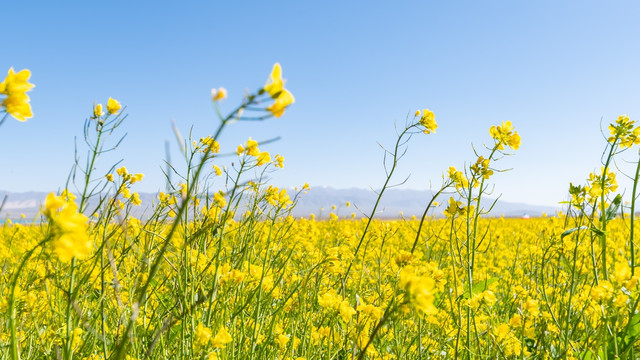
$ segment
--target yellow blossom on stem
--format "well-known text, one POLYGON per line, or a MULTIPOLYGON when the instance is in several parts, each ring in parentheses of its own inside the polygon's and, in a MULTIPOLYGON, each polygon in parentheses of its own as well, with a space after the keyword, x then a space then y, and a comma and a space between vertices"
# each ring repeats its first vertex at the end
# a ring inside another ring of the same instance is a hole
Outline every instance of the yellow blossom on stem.
MULTIPOLYGON (((246 147, 244 150, 247 155, 256 157, 260 155, 260 151, 258 147, 258 142, 254 140, 249 137, 248 141, 247 142, 246 147)), ((238 151, 240 148, 239 146, 238 151)))
POLYGON ((5 78, 0 84, 0 94, 24 93, 31 90, 35 86, 27 81, 31 75, 30 71, 28 69, 24 69, 16 73, 12 67, 8 70, 8 74, 5 78))
POLYGON ((490 129, 490 134, 492 138, 496 141, 496 145, 499 150, 504 150, 504 145, 508 145, 511 149, 516 150, 518 149, 521 143, 521 139, 517 131, 514 131, 513 127, 510 121, 500 123, 502 124, 498 126, 492 126, 490 129))
POLYGON ((282 155, 276 154, 275 158, 276 160, 276 167, 283 168, 284 157, 282 155))
POLYGON ((424 109, 423 111, 422 109, 422 115, 420 119, 420 124, 425 127, 424 132, 424 133, 428 134, 435 131, 437 128, 437 124, 435 120, 435 116, 433 112, 428 109, 424 109))
POLYGON ((121 108, 121 104, 116 100, 110 97, 109 98, 107 104, 107 111, 111 114, 116 114, 121 108))
POLYGON ((80 259, 84 259, 90 255, 93 245, 87 233, 88 223, 88 218, 84 215, 78 212, 77 204, 67 197, 67 201, 63 196, 57 196, 52 193, 50 193, 45 200, 43 211, 52 226, 54 235, 53 242, 53 248, 54 252, 62 262, 68 262, 75 257, 80 259))
POLYGON ((270 154, 268 152, 264 151, 265 152, 261 152, 257 157, 257 161, 256 165, 259 166, 261 166, 270 162, 271 160, 270 154))
POLYGON ((27 81, 31 74, 29 70, 24 69, 16 73, 13 68, 10 68, 6 77, 0 84, 0 94, 6 95, 6 98, 3 100, 1 105, 5 108, 5 111, 21 122, 33 116, 29 102, 29 96, 25 94, 35 86, 27 81))
POLYGON ((195 342, 197 346, 204 346, 208 344, 210 340, 212 335, 212 331, 201 323, 199 323, 196 328, 194 334, 194 342, 195 342))
POLYGON ((227 96, 227 91, 225 88, 221 87, 217 89, 215 89, 215 88, 211 90, 211 94, 213 102, 225 99, 227 96))
POLYGON ((217 207, 222 208, 227 205, 227 202, 222 191, 219 191, 214 194, 214 202, 217 207))
POLYGON ((285 109, 290 105, 295 102, 295 99, 291 93, 287 89, 283 89, 280 94, 275 100, 273 104, 267 107, 266 110, 271 112, 275 117, 279 117, 283 114, 285 109))
POLYGON ((225 347, 226 345, 232 341, 232 337, 231 336, 225 327, 222 327, 215 336, 212 340, 212 347, 221 349, 225 347))
POLYGON ((435 298, 435 282, 431 277, 417 275, 412 266, 407 266, 401 270, 399 276, 399 286, 406 291, 408 302, 413 305, 419 310, 426 314, 435 314, 437 310, 433 303, 435 298))
POLYGON ((276 98, 279 93, 283 90, 284 86, 284 81, 282 78, 282 72, 280 63, 275 63, 269 78, 265 86, 264 87, 264 91, 268 92, 272 98, 276 98))
POLYGON ((103 109, 102 104, 96 104, 94 108, 94 117, 97 118, 102 116, 103 114, 103 109))
POLYGON ((266 110, 271 112, 276 117, 280 117, 289 105, 295 102, 295 100, 291 92, 284 88, 284 81, 282 78, 282 72, 280 64, 275 63, 272 72, 263 89, 265 91, 275 100, 274 103, 267 107, 266 110))

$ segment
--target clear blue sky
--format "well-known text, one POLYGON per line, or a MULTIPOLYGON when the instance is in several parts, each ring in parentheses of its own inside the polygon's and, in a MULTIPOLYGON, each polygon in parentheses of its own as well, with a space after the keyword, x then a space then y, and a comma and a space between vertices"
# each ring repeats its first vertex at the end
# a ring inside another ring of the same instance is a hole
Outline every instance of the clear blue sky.
MULTIPOLYGON (((35 87, 31 94, 34 117, 24 124, 9 118, 0 129, 0 189, 12 191, 55 190, 63 186, 74 157, 73 137, 81 140, 82 125, 94 102, 105 102, 110 95, 126 105, 129 116, 122 129, 128 135, 118 152, 102 158, 103 165, 122 159, 129 170, 147 175, 137 191, 156 191, 164 187, 162 168, 165 140, 171 140, 174 163, 180 161, 170 125, 173 118, 185 136, 193 125, 194 138, 210 134, 217 125, 210 98, 210 88, 224 86, 230 92, 222 107, 229 109, 240 101, 245 88, 253 90, 263 85, 275 61, 280 63, 296 102, 281 118, 259 123, 237 123, 221 137, 222 150, 232 151, 250 135, 255 139, 283 138, 263 149, 285 155, 285 169, 273 174, 272 182, 279 186, 330 186, 338 188, 380 186, 383 180, 382 154, 377 142, 390 146, 394 139, 394 126, 417 109, 429 108, 435 112, 439 127, 435 135, 413 137, 396 179, 411 175, 406 188, 423 189, 440 184, 442 171, 474 160, 471 142, 478 148, 489 141, 488 127, 510 119, 522 137, 522 147, 514 155, 499 162, 497 166, 514 170, 494 176, 495 191, 506 200, 552 205, 564 199, 569 182, 582 183, 589 173, 598 167, 604 143, 600 130, 622 113, 640 120, 640 23, 640 3, 633 1, 502 1, 374 2, 370 1, 184 2, 149 1, 69 2, 14 2, 1 4, 3 29, 0 69, 3 73, 11 66, 30 69, 35 87)), ((637 151, 625 153, 622 160, 637 161, 637 151)))

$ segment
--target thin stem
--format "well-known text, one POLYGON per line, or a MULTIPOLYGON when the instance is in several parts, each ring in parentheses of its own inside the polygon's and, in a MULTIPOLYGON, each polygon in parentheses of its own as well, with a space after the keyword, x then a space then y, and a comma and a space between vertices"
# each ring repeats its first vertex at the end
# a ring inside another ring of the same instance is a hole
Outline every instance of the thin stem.
POLYGON ((393 161, 391 169, 388 173, 384 184, 379 193, 364 230, 352 258, 342 279, 343 289, 342 290, 343 299, 345 296, 345 291, 344 287, 346 283, 349 273, 360 249, 367 233, 385 190, 386 190, 395 170, 397 166, 399 149, 402 143, 403 137, 413 128, 418 126, 418 122, 405 128, 400 135, 399 135, 394 148, 393 157, 393 161))

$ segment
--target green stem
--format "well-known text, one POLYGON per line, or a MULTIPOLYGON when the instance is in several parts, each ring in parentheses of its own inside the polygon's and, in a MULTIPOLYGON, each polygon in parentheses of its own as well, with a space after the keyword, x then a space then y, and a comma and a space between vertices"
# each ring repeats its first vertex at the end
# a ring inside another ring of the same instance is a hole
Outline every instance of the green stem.
POLYGON ((635 214, 635 209, 637 189, 638 182, 640 178, 640 160, 639 160, 636 167, 636 170, 633 182, 633 186, 631 202, 630 217, 630 238, 629 240, 630 244, 631 266, 631 271, 633 277, 635 274, 635 246, 634 242, 635 214))
POLYGON ((27 262, 36 250, 50 240, 50 237, 47 238, 25 253, 24 257, 19 265, 11 282, 10 288, 9 307, 9 312, 10 316, 9 321, 10 333, 10 359, 15 360, 21 359, 19 354, 17 337, 16 322, 15 297, 15 290, 17 286, 18 279, 27 262))
POLYGON ((602 233, 600 236, 601 241, 602 273, 605 280, 608 280, 607 257, 607 246, 606 242, 607 238, 606 233, 606 227, 607 223, 606 214, 605 189, 608 168, 613 157, 614 152, 616 148, 618 142, 619 136, 616 137, 610 148, 609 154, 608 155, 602 172, 600 184, 601 188, 600 205, 601 211, 600 218, 600 222, 602 233))
POLYGON ((73 291, 75 275, 76 258, 74 257, 72 260, 71 266, 69 283, 68 292, 68 299, 65 317, 66 315, 66 350, 65 359, 72 360, 73 354, 73 332, 71 329, 72 324, 71 313, 71 307, 73 299, 73 291))
POLYGON ((83 192, 81 198, 79 207, 79 211, 81 214, 85 210, 87 199, 87 192, 89 187, 89 183, 91 179, 91 175, 93 171, 99 152, 99 148, 100 142, 103 132, 103 126, 99 121, 96 126, 97 126, 97 137, 96 142, 92 150, 91 148, 92 155, 89 166, 85 171, 85 179, 83 188, 83 192))
POLYGON ((343 299, 345 296, 345 285, 350 271, 364 240, 380 202, 385 190, 386 190, 393 174, 397 166, 399 149, 402 143, 402 140, 409 130, 420 125, 416 123, 404 129, 400 135, 399 135, 394 148, 393 157, 393 161, 391 169, 388 173, 384 184, 379 193, 364 230, 352 258, 342 279, 343 289, 342 290, 343 299))
MULTIPOLYGON (((422 215, 416 235, 416 238, 413 244, 411 251, 412 255, 414 252, 420 237, 421 231, 422 228, 429 210, 433 203, 444 190, 448 188, 451 184, 452 183, 448 183, 443 186, 432 198, 428 204, 422 215)), ((381 251, 382 254, 382 248, 380 251, 381 251)))

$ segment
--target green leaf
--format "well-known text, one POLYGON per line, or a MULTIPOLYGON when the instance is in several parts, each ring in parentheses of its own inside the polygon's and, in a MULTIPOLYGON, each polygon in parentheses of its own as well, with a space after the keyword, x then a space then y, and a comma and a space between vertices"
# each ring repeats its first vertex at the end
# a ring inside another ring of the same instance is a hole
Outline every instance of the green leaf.
POLYGON ((579 230, 587 230, 590 228, 586 226, 581 226, 579 227, 574 228, 564 231, 561 235, 561 239, 579 230))
POLYGON ((629 331, 628 329, 627 335, 633 338, 637 337, 640 333, 640 314, 637 314, 633 315, 629 323, 629 331))
POLYGON ((619 193, 614 199, 607 209, 605 213, 606 215, 606 221, 609 221, 615 218, 621 205, 622 197, 619 193))
POLYGON ((577 231, 582 230, 589 230, 596 234, 596 235, 600 236, 605 235, 603 231, 595 227, 580 226, 575 228, 569 229, 565 231, 561 234, 561 239, 577 231))

